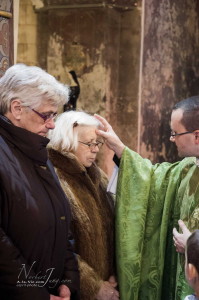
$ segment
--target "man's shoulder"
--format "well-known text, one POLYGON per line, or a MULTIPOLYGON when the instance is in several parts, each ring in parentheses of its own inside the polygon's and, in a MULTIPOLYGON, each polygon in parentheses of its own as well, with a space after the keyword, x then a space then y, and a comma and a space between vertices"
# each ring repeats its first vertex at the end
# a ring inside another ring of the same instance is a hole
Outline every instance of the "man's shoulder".
POLYGON ((183 158, 181 162, 188 163, 186 164, 190 163, 194 163, 195 165, 196 161, 196 157, 185 157, 184 160, 183 158))
POLYGON ((1 135, 0 137, 0 158, 1 164, 4 163, 8 162, 7 161, 7 159, 12 159, 10 158, 14 155, 13 154, 9 146, 5 141, 1 135))
POLYGON ((178 177, 182 179, 185 175, 189 174, 187 173, 192 174, 196 168, 196 158, 192 157, 188 157, 183 159, 182 160, 171 164, 171 170, 173 175, 176 176, 174 175, 180 176, 178 177))
POLYGON ((181 161, 179 162, 179 166, 183 168, 188 167, 196 166, 196 157, 187 157, 185 158, 181 161))
POLYGON ((4 151, 8 149, 9 149, 9 147, 7 143, 5 141, 1 135, 0 136, 0 151, 4 151))

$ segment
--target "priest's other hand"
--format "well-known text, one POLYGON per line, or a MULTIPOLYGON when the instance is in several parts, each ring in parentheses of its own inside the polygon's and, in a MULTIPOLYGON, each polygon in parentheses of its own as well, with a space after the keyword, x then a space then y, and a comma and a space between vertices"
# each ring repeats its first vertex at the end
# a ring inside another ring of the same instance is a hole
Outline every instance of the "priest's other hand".
POLYGON ((176 251, 180 253, 184 253, 185 252, 185 248, 187 240, 191 234, 191 233, 186 226, 182 220, 179 220, 178 223, 180 228, 182 232, 183 233, 179 233, 175 227, 173 230, 173 234, 174 246, 176 247, 176 251))

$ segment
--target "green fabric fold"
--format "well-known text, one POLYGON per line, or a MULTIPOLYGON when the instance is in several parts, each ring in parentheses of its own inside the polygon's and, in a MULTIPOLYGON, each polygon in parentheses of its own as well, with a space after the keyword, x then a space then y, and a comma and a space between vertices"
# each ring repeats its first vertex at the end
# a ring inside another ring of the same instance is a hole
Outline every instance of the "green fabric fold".
POLYGON ((149 160, 143 158, 126 147, 123 153, 120 164, 117 189, 116 206, 116 243, 117 269, 121 300, 166 300, 170 299, 183 300, 184 296, 191 292, 184 278, 183 254, 179 259, 173 244, 172 231, 173 227, 178 227, 177 222, 179 218, 183 219, 191 231, 199 227, 198 220, 199 215, 198 211, 199 191, 198 185, 199 169, 195 164, 195 158, 187 158, 179 162, 173 164, 165 163, 153 165, 149 160))

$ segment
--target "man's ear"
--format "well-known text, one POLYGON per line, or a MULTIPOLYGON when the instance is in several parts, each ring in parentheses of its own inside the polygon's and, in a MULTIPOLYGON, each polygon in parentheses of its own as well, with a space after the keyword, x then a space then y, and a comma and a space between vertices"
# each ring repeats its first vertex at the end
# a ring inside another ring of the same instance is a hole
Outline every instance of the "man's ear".
POLYGON ((194 265, 189 263, 187 266, 187 276, 189 281, 193 281, 194 279, 198 277, 198 273, 194 265))
POLYGON ((15 99, 13 100, 12 101, 10 107, 10 112, 12 116, 14 119, 19 121, 21 118, 22 108, 21 101, 19 99, 15 99))
POLYGON ((198 146, 199 142, 199 130, 197 130, 194 132, 195 138, 195 144, 197 144, 198 146))

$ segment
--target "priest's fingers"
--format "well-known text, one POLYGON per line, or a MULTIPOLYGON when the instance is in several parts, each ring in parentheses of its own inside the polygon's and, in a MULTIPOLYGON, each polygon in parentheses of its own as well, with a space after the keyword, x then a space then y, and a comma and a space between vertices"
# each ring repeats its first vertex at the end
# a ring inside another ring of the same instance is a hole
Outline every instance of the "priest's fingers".
POLYGON ((106 119, 97 114, 94 114, 94 117, 100 121, 104 127, 103 129, 105 132, 111 130, 112 130, 112 126, 110 125, 106 119))
POLYGON ((119 159, 121 157, 125 146, 117 135, 114 131, 111 126, 105 119, 100 116, 95 114, 95 117, 102 123, 104 127, 103 130, 99 130, 99 129, 96 130, 96 134, 103 137, 107 146, 112 150, 115 152, 119 159))

